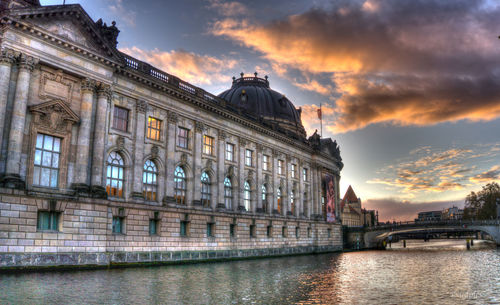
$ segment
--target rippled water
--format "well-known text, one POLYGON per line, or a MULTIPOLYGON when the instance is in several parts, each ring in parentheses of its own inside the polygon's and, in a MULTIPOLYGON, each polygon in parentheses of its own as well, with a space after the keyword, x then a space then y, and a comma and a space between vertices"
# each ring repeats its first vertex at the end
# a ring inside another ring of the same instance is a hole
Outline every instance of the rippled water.
POLYGON ((488 244, 477 242, 471 251, 466 251, 464 241, 438 241, 424 242, 409 241, 405 250, 400 242, 387 251, 370 251, 316 255, 204 264, 88 271, 50 272, 22 274, 0 275, 0 303, 45 304, 287 304, 473 304, 500 304, 500 250, 488 244))

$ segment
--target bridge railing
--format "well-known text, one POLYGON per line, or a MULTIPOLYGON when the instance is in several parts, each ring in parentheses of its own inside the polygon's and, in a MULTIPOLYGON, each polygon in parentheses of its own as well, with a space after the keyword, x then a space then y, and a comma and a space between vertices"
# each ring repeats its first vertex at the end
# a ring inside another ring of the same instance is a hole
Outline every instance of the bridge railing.
POLYGON ((418 221, 414 221, 398 222, 387 224, 381 224, 374 226, 365 228, 369 231, 390 229, 406 227, 424 226, 433 226, 431 225, 438 226, 451 225, 458 226, 470 226, 475 225, 473 226, 484 225, 500 225, 500 220, 499 219, 495 220, 436 220, 418 221))

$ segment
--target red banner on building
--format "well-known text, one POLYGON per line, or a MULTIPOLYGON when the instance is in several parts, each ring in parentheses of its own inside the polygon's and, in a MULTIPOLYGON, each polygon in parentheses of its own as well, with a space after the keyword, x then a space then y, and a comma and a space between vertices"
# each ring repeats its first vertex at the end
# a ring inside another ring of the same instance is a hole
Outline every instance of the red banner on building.
POLYGON ((336 222, 335 207, 335 202, 336 198, 335 193, 335 183, 334 178, 332 175, 326 174, 325 176, 326 198, 327 201, 326 206, 326 210, 327 222, 336 222))

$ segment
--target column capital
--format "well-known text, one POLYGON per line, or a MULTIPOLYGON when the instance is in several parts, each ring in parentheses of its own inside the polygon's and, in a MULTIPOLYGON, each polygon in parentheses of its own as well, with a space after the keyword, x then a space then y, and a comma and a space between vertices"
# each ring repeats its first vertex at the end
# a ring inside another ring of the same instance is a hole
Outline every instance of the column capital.
POLYGON ((247 143, 246 139, 242 138, 240 138, 239 140, 239 144, 242 148, 243 147, 247 145, 247 143))
POLYGON ((205 126, 203 122, 197 121, 195 121, 195 131, 198 132, 203 132, 205 130, 205 126))
POLYGON ((109 100, 111 98, 112 94, 111 86, 103 83, 100 83, 96 86, 98 97, 104 97, 109 100))
POLYGON ((82 93, 86 92, 89 93, 93 93, 96 87, 96 85, 95 81, 89 78, 86 78, 81 81, 81 91, 82 93))
POLYGON ((227 135, 225 131, 223 130, 219 130, 218 135, 218 139, 223 141, 224 140, 227 138, 227 135))
POLYGON ((147 107, 147 102, 143 100, 137 100, 136 105, 136 111, 139 113, 146 113, 147 107))
POLYGON ((168 122, 173 123, 174 123, 174 124, 178 122, 178 117, 177 113, 173 112, 174 111, 169 111, 168 114, 168 118, 167 116, 168 122))
POLYGON ((32 72, 34 68, 38 63, 39 61, 38 59, 31 56, 25 55, 26 54, 22 54, 20 55, 18 64, 20 69, 24 69, 30 71, 28 72, 32 72))
POLYGON ((0 64, 5 64, 10 65, 15 62, 17 55, 15 51, 11 49, 9 49, 5 48, 1 50, 0 55, 0 64))

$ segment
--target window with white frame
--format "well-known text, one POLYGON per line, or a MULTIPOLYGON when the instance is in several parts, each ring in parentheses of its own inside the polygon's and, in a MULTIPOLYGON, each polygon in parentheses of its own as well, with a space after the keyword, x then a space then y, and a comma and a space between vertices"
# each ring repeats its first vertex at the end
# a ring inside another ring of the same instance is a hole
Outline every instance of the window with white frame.
POLYGON ((245 181, 244 186, 244 206, 246 211, 250 211, 251 194, 251 190, 250 185, 248 181, 245 181))
POLYGON ((201 178, 201 197, 202 205, 205 207, 210 207, 211 187, 210 181, 210 177, 206 171, 202 173, 201 178))
POLYGON ((270 169, 270 159, 268 155, 263 155, 263 164, 262 164, 264 172, 265 171, 269 171, 270 169))
POLYGON ((293 178, 297 178, 297 168, 296 164, 291 164, 291 177, 293 178))
POLYGON ((228 143, 226 143, 226 150, 225 159, 228 161, 234 161, 234 144, 228 143))
POLYGON ((278 173, 279 175, 283 175, 284 173, 284 161, 282 160, 278 160, 278 173))
POLYGON ((34 162, 33 185, 55 188, 58 188, 59 176, 59 163, 61 147, 61 139, 56 137, 51 136, 44 134, 37 134, 34 162))
POLYGON ((249 149, 246 149, 245 154, 245 165, 248 166, 252 166, 253 162, 253 151, 249 149))

